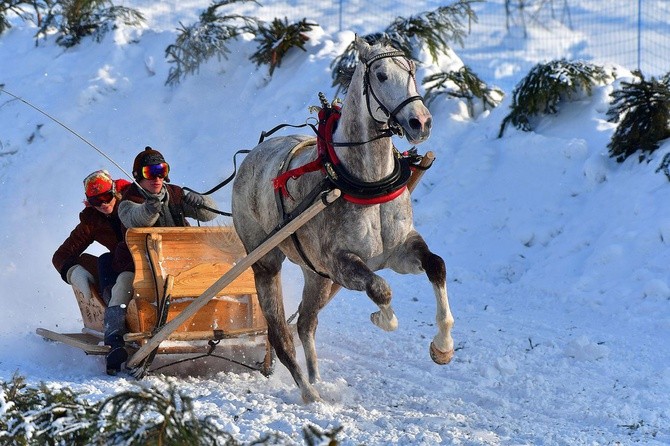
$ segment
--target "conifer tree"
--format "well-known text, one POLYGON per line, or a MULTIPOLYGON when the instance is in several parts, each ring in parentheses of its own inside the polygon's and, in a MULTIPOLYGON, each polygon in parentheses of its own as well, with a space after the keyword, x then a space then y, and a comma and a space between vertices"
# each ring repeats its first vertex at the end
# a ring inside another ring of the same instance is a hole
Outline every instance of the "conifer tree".
POLYGON ((602 67, 583 62, 572 62, 562 59, 552 61, 548 63, 535 65, 528 74, 513 90, 513 101, 510 112, 502 121, 498 137, 502 137, 507 124, 512 123, 515 127, 524 131, 531 131, 534 127, 533 119, 539 116, 558 113, 561 103, 567 102, 584 94, 590 95, 594 85, 604 82, 610 77, 602 67))
POLYGON ((659 80, 653 78, 646 80, 640 71, 633 71, 637 81, 621 83, 622 87, 611 94, 614 99, 607 113, 610 122, 619 123, 608 145, 610 157, 615 157, 618 162, 622 162, 631 155, 639 151, 639 162, 645 159, 659 147, 659 141, 670 137, 670 101, 669 74, 659 80))

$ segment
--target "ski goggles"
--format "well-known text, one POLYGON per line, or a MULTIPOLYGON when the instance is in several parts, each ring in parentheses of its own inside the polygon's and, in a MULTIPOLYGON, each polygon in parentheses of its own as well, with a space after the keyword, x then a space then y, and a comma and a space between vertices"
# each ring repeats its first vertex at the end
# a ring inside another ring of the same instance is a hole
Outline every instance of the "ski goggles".
POLYGON ((115 197, 114 191, 110 190, 110 191, 90 197, 86 197, 89 204, 95 207, 101 206, 110 203, 115 197))
POLYGON ((144 179, 155 180, 153 179, 159 178, 164 179, 168 174, 170 169, 168 163, 163 162, 163 163, 149 165, 142 167, 141 174, 144 179))

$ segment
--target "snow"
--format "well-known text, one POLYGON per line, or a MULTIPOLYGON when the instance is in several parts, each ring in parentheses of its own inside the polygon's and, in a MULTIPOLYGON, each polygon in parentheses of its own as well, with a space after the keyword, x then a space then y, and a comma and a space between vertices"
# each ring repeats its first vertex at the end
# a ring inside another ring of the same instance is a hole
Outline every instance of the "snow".
MULTIPOLYGON (((309 422, 325 429, 343 425, 342 444, 459 445, 658 445, 670 443, 670 209, 666 204, 669 180, 655 169, 670 146, 663 143, 650 162, 638 163, 634 157, 620 164, 607 155, 607 144, 616 127, 605 119, 611 92, 631 74, 618 66, 618 79, 579 101, 563 105, 558 115, 542 118, 532 133, 508 127, 503 138, 497 139, 500 123, 509 110, 512 88, 528 72, 528 59, 502 41, 488 64, 478 63, 476 73, 489 84, 501 87, 507 96, 498 108, 471 119, 464 104, 450 98, 433 102, 434 132, 418 151, 434 150, 438 158, 414 193, 416 227, 447 264, 450 302, 456 321, 453 333, 457 351, 452 363, 442 367, 431 362, 427 349, 435 331, 433 294, 426 277, 381 272, 394 289, 394 306, 401 326, 394 333, 383 332, 370 323, 369 314, 377 309, 364 294, 344 290, 321 312, 317 340, 322 381, 316 385, 325 402, 304 405, 288 371, 279 363, 270 379, 255 373, 233 373, 218 362, 200 373, 170 373, 185 393, 193 397, 199 416, 215 415, 237 440, 248 442, 278 430, 294 443, 302 443, 302 428, 309 422)), ((174 41, 179 22, 192 23, 208 2, 155 2, 138 0, 125 3, 138 8, 149 18, 145 29, 119 29, 97 44, 89 41, 65 51, 52 38, 35 46, 33 27, 20 23, 0 37, 0 84, 66 124, 128 172, 135 154, 148 144, 161 151, 172 165, 172 183, 206 191, 231 174, 233 152, 254 146, 261 132, 281 123, 302 124, 321 90, 332 97, 329 63, 352 41, 353 33, 313 30, 305 51, 291 53, 271 78, 248 59, 256 48, 248 36, 233 45, 228 59, 210 61, 173 89, 164 85, 169 69, 163 50, 174 41)), ((71 291, 51 265, 51 255, 76 224, 83 197, 81 181, 91 171, 104 167, 120 178, 125 174, 108 159, 51 120, 6 94, 0 94, 0 237, 3 254, 0 258, 0 379, 9 380, 16 372, 31 382, 71 388, 96 401, 138 385, 163 385, 164 376, 151 376, 138 383, 129 376, 107 377, 102 360, 61 344, 48 343, 34 333, 38 326, 69 333, 81 330, 81 318, 71 291)), ((297 308, 301 280, 298 268, 287 264, 283 277, 288 313, 297 308)), ((486 60, 492 37, 479 34, 467 40, 467 56, 486 60)), ((230 210, 229 187, 213 195, 222 210, 230 210)), ((607 22, 594 0, 584 0, 584 11, 607 22)), ((543 52, 540 39, 525 44, 536 54, 543 52)), ((419 77, 435 72, 436 66, 423 66, 419 77)), ((223 216, 215 224, 231 224, 223 216)))

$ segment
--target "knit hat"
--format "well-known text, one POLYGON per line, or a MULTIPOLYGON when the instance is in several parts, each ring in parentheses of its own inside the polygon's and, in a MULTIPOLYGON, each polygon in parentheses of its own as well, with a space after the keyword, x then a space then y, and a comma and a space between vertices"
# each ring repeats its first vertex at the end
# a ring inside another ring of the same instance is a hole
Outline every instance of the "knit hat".
MULTIPOLYGON (((158 164, 162 163, 166 163, 165 159, 161 153, 153 149, 149 146, 146 146, 144 150, 139 153, 136 157, 133 164, 133 169, 132 173, 134 177, 138 182, 143 179, 142 174, 142 168, 146 166, 158 164)), ((169 182, 169 176, 167 176, 163 179, 167 182, 169 182)))
POLYGON ((98 170, 88 175, 83 181, 86 195, 87 197, 91 197, 105 193, 110 191, 114 192, 114 181, 107 170, 98 170))

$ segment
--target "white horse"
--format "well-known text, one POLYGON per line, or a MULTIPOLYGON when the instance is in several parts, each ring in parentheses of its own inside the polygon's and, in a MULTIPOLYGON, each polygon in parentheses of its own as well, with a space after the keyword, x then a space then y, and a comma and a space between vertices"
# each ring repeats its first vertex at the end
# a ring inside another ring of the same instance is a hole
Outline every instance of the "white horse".
POLYGON ((331 299, 334 283, 352 290, 364 291, 380 309, 370 316, 374 324, 387 331, 396 330, 398 321, 391 305, 392 292, 387 282, 373 271, 388 268, 402 274, 425 272, 433 287, 437 306, 436 318, 438 331, 430 345, 430 357, 438 364, 448 364, 454 353, 451 331, 454 321, 448 303, 445 262, 430 250, 414 228, 410 195, 404 186, 410 168, 400 160, 391 140, 391 132, 406 136, 410 143, 419 144, 429 137, 433 119, 417 92, 414 63, 392 47, 381 44, 369 45, 362 38, 355 38, 359 59, 337 122, 329 120, 319 130, 318 150, 309 145, 309 137, 297 135, 267 139, 252 150, 241 165, 233 186, 232 203, 234 225, 248 253, 260 244, 302 201, 326 182, 342 189, 344 198, 331 205, 253 265, 260 304, 268 325, 269 340, 279 359, 287 368, 300 389, 305 402, 318 401, 320 396, 313 385, 319 378, 315 341, 318 313, 331 299), (308 374, 306 378, 297 361, 292 335, 284 312, 280 275, 282 264, 286 257, 302 267, 304 286, 297 324, 298 334, 303 346, 308 374), (321 158, 318 169, 293 170, 321 158))

